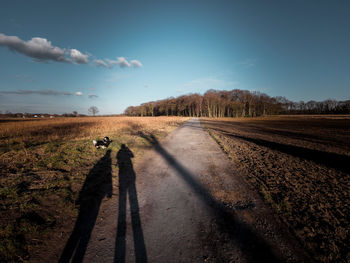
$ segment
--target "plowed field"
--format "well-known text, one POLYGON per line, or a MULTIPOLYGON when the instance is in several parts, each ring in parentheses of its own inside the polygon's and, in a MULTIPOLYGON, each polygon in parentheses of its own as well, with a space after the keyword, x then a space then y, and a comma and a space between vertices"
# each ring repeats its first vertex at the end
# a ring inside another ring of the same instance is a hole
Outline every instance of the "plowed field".
POLYGON ((349 236, 350 220, 350 179, 350 116, 287 116, 283 117, 232 119, 227 118, 217 119, 202 119, 201 122, 235 162, 250 184, 257 188, 266 201, 270 204, 283 221, 315 260, 321 262, 349 262, 350 258, 349 236))

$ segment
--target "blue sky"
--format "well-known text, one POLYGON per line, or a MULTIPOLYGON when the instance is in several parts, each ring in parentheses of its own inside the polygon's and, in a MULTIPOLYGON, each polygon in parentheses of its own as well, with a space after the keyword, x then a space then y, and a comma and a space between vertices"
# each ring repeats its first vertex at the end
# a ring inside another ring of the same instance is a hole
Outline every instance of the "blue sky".
POLYGON ((87 114, 87 109, 93 105, 97 106, 102 114, 122 113, 127 106, 189 93, 202 93, 209 89, 244 89, 263 92, 273 96, 284 96, 292 100, 350 99, 350 1, 311 1, 213 1, 83 1, 3 1, 0 5, 0 111, 62 113, 76 111, 87 114))

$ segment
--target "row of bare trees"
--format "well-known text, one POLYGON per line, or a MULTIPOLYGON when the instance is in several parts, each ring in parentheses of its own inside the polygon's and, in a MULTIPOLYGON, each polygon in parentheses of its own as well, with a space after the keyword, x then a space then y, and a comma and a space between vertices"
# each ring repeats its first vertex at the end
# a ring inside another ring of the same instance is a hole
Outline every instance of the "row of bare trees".
MULTIPOLYGON (((2 111, 0 111, 0 117, 7 118, 35 118, 40 116, 41 117, 60 117, 58 116, 67 117, 84 117, 88 115, 83 114, 79 114, 76 110, 71 113, 56 114, 40 113, 12 113, 9 111, 5 111, 5 113, 2 113, 2 111)), ((94 116, 99 113, 99 109, 95 106, 91 106, 88 110, 89 114, 91 114, 94 116)))
POLYGON ((287 113, 292 114, 350 114, 350 100, 343 101, 339 101, 332 99, 328 99, 320 102, 312 100, 307 102, 302 101, 298 102, 290 102, 290 101, 285 105, 287 110, 287 113))
POLYGON ((230 91, 208 90, 204 95, 196 94, 185 95, 174 98, 173 97, 162 100, 144 103, 138 106, 130 106, 125 110, 125 114, 131 116, 167 116, 218 117, 251 117, 268 115, 283 114, 350 114, 350 101, 344 101, 328 100, 321 102, 312 101, 306 102, 293 102, 288 100, 284 97, 271 97, 266 94, 258 92, 252 92, 245 90, 234 89, 230 91))

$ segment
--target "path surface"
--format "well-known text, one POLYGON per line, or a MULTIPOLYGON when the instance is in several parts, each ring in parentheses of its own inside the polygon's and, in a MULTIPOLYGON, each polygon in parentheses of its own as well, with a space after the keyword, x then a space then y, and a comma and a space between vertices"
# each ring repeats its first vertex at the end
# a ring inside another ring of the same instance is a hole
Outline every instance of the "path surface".
MULTIPOLYGON (((169 135, 160 143, 150 135, 146 138, 156 146, 134 168, 131 162, 120 168, 119 180, 136 177, 136 185, 132 178, 125 181, 119 181, 119 189, 114 190, 113 197, 102 204, 97 221, 91 236, 84 258, 84 262, 218 262, 229 257, 231 262, 260 262, 265 258, 270 262, 279 261, 275 249, 271 249, 264 239, 271 239, 281 244, 279 249, 289 261, 295 261, 289 248, 279 236, 279 230, 269 225, 269 220, 263 215, 258 218, 250 216, 246 210, 252 210, 265 209, 258 198, 241 194, 237 196, 237 208, 231 207, 232 213, 216 199, 210 193, 206 186, 212 180, 213 184, 219 184, 224 189, 242 193, 240 181, 235 178, 231 162, 217 144, 201 126, 198 119, 193 119, 182 126, 169 135), (262 233, 257 234, 254 229, 262 229, 262 233)), ((119 163, 123 163, 118 156, 119 163)), ((126 159, 129 153, 124 155, 126 159)))

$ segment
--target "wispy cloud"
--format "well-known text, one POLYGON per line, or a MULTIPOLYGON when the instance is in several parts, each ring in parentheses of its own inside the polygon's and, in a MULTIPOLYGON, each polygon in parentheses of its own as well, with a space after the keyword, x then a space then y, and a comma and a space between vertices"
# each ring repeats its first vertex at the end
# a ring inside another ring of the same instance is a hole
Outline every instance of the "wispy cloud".
POLYGON ((114 62, 122 68, 129 67, 131 66, 129 62, 123 57, 118 57, 116 62, 114 62))
POLYGON ((95 59, 94 61, 95 65, 101 67, 110 68, 111 66, 107 63, 104 61, 100 59, 95 59))
POLYGON ((46 95, 50 96, 65 95, 69 96, 74 95, 70 92, 62 91, 57 91, 49 89, 44 89, 46 90, 26 90, 8 91, 0 91, 0 94, 6 94, 23 95, 29 95, 33 94, 46 95))
POLYGON ((245 68, 248 68, 256 66, 257 61, 258 61, 257 59, 253 59, 249 58, 250 59, 246 59, 239 62, 235 63, 236 65, 241 66, 245 68))
POLYGON ((141 62, 137 60, 131 60, 130 62, 124 57, 118 57, 116 60, 108 59, 103 60, 99 59, 95 59, 94 61, 96 66, 108 68, 112 68, 116 65, 117 65, 121 68, 127 68, 131 67, 138 68, 143 66, 141 62))
POLYGON ((133 67, 138 68, 143 66, 141 62, 137 60, 131 60, 130 63, 133 67))

